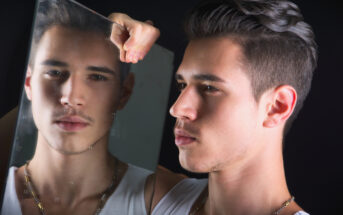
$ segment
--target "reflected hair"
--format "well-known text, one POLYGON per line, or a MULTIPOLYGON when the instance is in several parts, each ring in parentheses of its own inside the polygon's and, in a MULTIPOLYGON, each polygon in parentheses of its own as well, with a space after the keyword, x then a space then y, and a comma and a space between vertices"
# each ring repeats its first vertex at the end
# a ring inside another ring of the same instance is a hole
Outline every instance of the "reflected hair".
MULTIPOLYGON (((35 56, 35 53, 38 45, 42 37, 47 30, 54 26, 60 26, 74 29, 86 32, 92 32, 97 33, 104 36, 104 38, 109 38, 111 34, 112 26, 113 23, 107 19, 86 8, 79 4, 79 3, 67 0, 39 0, 38 3, 39 3, 36 15, 32 41, 31 55, 30 56, 29 63, 32 67, 35 56)), ((121 75, 120 76, 121 82, 125 79, 129 71, 129 65, 125 63, 120 62, 118 57, 120 64, 121 75)))
POLYGON ((258 101, 262 94, 267 90, 282 85, 290 85, 296 90, 298 97, 297 104, 292 115, 288 120, 285 127, 286 132, 302 107, 305 99, 309 92, 314 71, 317 65, 317 45, 314 39, 314 34, 310 25, 303 21, 303 17, 297 5, 287 0, 207 0, 200 3, 190 11, 186 19, 184 27, 189 40, 194 40, 203 38, 226 37, 232 40, 241 47, 243 56, 241 60, 250 79, 255 100, 258 101))

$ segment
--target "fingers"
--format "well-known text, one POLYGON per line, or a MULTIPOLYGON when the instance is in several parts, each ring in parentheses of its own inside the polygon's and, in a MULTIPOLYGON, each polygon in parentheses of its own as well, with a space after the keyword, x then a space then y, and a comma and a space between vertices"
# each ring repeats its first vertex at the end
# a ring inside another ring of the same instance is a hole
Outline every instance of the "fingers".
POLYGON ((126 60, 126 55, 127 55, 126 51, 122 50, 120 50, 120 60, 123 62, 130 63, 130 62, 126 60))
POLYGON ((143 37, 144 35, 144 33, 138 33, 134 32, 127 40, 125 43, 123 48, 126 52, 126 60, 132 62, 132 63, 136 63, 140 60, 142 60, 148 51, 147 48, 149 49, 151 48, 148 48, 144 41, 141 40, 144 38, 137 38, 136 34, 137 35, 141 35, 137 37, 143 37))
POLYGON ((141 22, 133 19, 125 14, 119 13, 112 13, 109 17, 111 20, 119 24, 119 25, 114 24, 112 28, 111 41, 119 48, 120 52, 120 60, 127 63, 137 63, 138 61, 143 59, 158 38, 160 34, 159 30, 153 26, 153 22, 149 20, 145 22, 141 22))
POLYGON ((128 57, 129 55, 129 59, 133 60, 133 62, 137 62, 138 60, 142 60, 149 51, 155 42, 158 38, 160 34, 159 30, 151 25, 146 23, 140 22, 139 23, 135 23, 135 24, 134 28, 131 28, 129 32, 130 36, 124 45, 124 48, 127 52, 128 57))
POLYGON ((120 59, 122 62, 126 62, 125 58, 126 54, 126 51, 125 51, 123 46, 125 41, 129 38, 129 36, 127 32, 123 27, 118 24, 116 24, 114 23, 112 27, 111 37, 110 38, 113 43, 118 47, 120 54, 120 59))

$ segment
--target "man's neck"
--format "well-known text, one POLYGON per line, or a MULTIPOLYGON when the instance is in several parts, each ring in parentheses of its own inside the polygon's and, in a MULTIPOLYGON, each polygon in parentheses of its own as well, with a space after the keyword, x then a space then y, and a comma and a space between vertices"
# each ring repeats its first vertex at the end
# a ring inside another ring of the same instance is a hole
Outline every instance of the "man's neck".
POLYGON ((35 154, 28 167, 29 173, 34 184, 36 191, 43 197, 47 198, 50 196, 55 199, 57 198, 61 200, 61 204, 72 204, 90 196, 101 193, 103 191, 111 184, 114 173, 115 160, 107 150, 107 137, 100 140, 93 149, 74 155, 66 155, 54 149, 45 142, 44 138, 38 135, 37 146, 35 154))
POLYGON ((209 175, 209 195, 204 208, 205 214, 233 214, 237 215, 244 214, 249 214, 262 215, 271 214, 282 206, 283 203, 291 197, 287 187, 284 172, 281 146, 279 150, 271 149, 267 149, 262 152, 257 154, 254 158, 236 165, 228 166, 218 171, 212 172, 209 175))

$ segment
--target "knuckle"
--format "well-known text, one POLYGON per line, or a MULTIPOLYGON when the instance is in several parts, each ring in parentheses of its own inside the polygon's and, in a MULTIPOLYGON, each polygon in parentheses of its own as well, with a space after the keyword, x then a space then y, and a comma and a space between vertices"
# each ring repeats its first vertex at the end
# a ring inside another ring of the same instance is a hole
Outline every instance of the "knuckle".
POLYGON ((128 18, 128 16, 126 14, 122 13, 114 12, 116 13, 112 13, 108 16, 109 18, 110 19, 115 22, 119 24, 121 24, 123 21, 124 20, 128 18))
POLYGON ((160 33, 159 29, 151 25, 147 24, 145 24, 144 28, 144 32, 145 32, 150 35, 157 36, 157 38, 160 34, 160 33))

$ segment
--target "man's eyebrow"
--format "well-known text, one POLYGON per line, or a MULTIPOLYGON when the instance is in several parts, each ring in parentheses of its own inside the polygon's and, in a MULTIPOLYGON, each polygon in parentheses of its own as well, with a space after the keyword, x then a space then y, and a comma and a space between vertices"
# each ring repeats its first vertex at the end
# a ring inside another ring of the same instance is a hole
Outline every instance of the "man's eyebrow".
POLYGON ((89 66, 88 65, 87 70, 98 72, 106 73, 108 74, 117 75, 117 71, 116 73, 114 70, 107 68, 109 67, 101 66, 89 66))
POLYGON ((225 82, 224 80, 217 76, 210 74, 197 74, 193 76, 193 79, 203 81, 219 82, 225 82))
MULTIPOLYGON (((219 82, 225 82, 224 80, 217 76, 210 74, 197 74, 193 76, 192 75, 192 79, 198 80, 201 81, 219 82)), ((176 74, 175 76, 176 80, 184 80, 183 76, 179 74, 176 74)))
POLYGON ((64 62, 57 60, 53 59, 50 59, 46 60, 41 63, 42 65, 53 66, 64 67, 68 67, 68 64, 65 62, 64 62))

